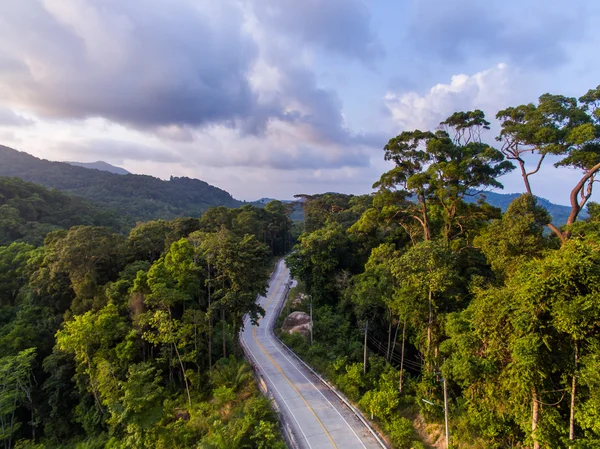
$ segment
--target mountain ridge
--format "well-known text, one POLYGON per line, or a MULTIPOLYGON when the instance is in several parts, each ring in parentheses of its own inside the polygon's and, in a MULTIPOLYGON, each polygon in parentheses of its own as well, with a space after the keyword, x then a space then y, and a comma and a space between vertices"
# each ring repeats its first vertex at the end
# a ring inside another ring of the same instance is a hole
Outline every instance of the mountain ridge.
MULTIPOLYGON (((171 176, 169 180, 163 180, 149 175, 119 174, 96 167, 85 166, 99 163, 119 169, 105 162, 87 163, 58 162, 41 159, 24 152, 0 145, 0 176, 17 177, 21 179, 88 199, 97 204, 117 211, 131 220, 144 221, 159 219, 171 219, 182 216, 198 216, 211 206, 238 207, 248 203, 261 208, 274 199, 266 197, 250 202, 240 201, 224 190, 197 179, 171 176)), ((480 195, 484 195, 488 204, 499 208, 504 212, 510 203, 523 193, 502 193, 483 191, 464 198, 468 202, 477 202, 480 195)), ((545 198, 536 196, 540 204, 546 208, 552 217, 555 225, 561 225, 565 223, 570 212, 570 207, 553 203, 545 198)), ((301 207, 296 205, 295 219, 301 219, 301 207)), ((294 203, 294 200, 278 200, 287 203, 294 203)), ((584 210, 580 218, 588 216, 584 210)))
MULTIPOLYGON (((465 197, 465 201, 471 203, 476 203, 480 195, 484 196, 487 203, 493 206, 499 207, 504 213, 512 201, 524 194, 525 193, 500 193, 488 191, 480 191, 482 192, 477 192, 470 196, 465 197)), ((534 195, 537 200, 539 205, 543 206, 553 218, 553 223, 559 226, 565 224, 571 211, 572 207, 553 203, 549 200, 540 196, 534 195)), ((586 210, 582 210, 579 217, 581 219, 586 218, 588 215, 586 210)))
POLYGON ((183 216, 200 216, 206 209, 215 206, 238 207, 246 203, 235 199, 226 191, 200 180, 184 177, 172 177, 167 181, 152 176, 131 174, 123 175, 38 158, 27 153, 0 145, 0 176, 18 177, 26 181, 63 191, 73 195, 89 199, 100 205, 116 210, 121 214, 129 217, 136 221, 146 221, 158 219, 171 219, 183 216))
POLYGON ((98 170, 121 175, 131 174, 130 172, 121 167, 115 166, 104 161, 88 162, 64 161, 66 163, 70 165, 83 167, 85 168, 98 170))

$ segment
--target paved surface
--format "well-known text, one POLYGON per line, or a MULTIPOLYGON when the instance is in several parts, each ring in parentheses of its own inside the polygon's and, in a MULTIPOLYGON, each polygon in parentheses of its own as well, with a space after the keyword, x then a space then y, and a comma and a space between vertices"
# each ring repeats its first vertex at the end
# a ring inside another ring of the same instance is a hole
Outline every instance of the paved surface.
POLYGON ((299 447, 311 449, 330 448, 350 449, 357 448, 367 449, 382 448, 362 422, 338 398, 283 347, 275 338, 272 328, 282 303, 285 299, 290 278, 289 271, 283 261, 279 261, 271 280, 266 297, 260 297, 259 302, 267 313, 257 327, 247 323, 241 335, 241 340, 247 354, 252 360, 276 402, 282 415, 292 431, 294 439, 299 447))

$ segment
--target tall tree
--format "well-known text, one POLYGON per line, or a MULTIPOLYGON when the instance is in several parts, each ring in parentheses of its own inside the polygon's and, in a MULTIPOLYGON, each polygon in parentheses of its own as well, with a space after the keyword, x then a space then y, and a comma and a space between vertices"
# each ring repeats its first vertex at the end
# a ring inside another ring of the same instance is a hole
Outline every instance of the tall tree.
POLYGON ((26 284, 30 273, 27 268, 27 264, 29 260, 33 255, 34 247, 24 243, 13 243, 7 247, 0 247, 0 306, 14 306, 20 289, 26 284))
POLYGON ((407 196, 412 195, 416 201, 411 217, 421 224, 423 231, 423 238, 426 242, 432 238, 432 226, 430 211, 431 205, 437 205, 443 209, 443 235, 446 241, 466 233, 466 223, 472 210, 462 201, 466 196, 476 194, 478 189, 490 187, 502 188, 502 184, 496 178, 515 168, 509 161, 504 161, 503 153, 482 142, 481 133, 490 127, 482 111, 457 112, 440 124, 442 128, 435 132, 406 131, 391 139, 385 147, 385 159, 395 162, 396 167, 381 176, 380 181, 374 184, 374 188, 393 190, 400 186, 407 196))
POLYGON ((526 194, 512 201, 501 220, 494 220, 478 234, 474 242, 476 246, 481 248, 487 259, 497 276, 502 280, 516 271, 521 263, 535 257, 539 257, 548 246, 547 240, 543 233, 545 226, 552 220, 545 209, 537 204, 537 200, 532 195, 526 194))
POLYGON ((399 296, 414 296, 416 304, 413 312, 420 321, 417 326, 419 338, 418 345, 426 364, 428 372, 432 371, 438 355, 438 348, 440 341, 440 313, 451 311, 455 308, 456 296, 456 287, 459 281, 457 267, 457 260, 454 254, 438 241, 424 242, 410 248, 395 261, 392 268, 393 275, 397 280, 400 289, 399 296))
POLYGON ((7 356, 0 359, 0 440, 3 444, 4 448, 9 449, 13 447, 12 442, 13 436, 20 426, 20 422, 17 417, 17 409, 28 401, 31 412, 31 417, 30 426, 35 430, 35 420, 31 394, 32 384, 32 371, 36 353, 34 347, 23 351, 14 356, 7 356))
POLYGON ((566 229, 562 230, 550 223, 549 227, 564 243, 570 236, 569 226, 574 223, 592 194, 594 182, 600 166, 600 115, 598 107, 600 106, 600 86, 578 99, 557 95, 544 94, 539 99, 538 105, 530 104, 511 107, 498 112, 497 117, 501 122, 502 128, 498 139, 502 144, 501 150, 507 159, 514 161, 518 164, 527 193, 533 194, 530 178, 537 173, 548 156, 554 156, 560 158, 554 165, 574 168, 582 171, 583 175, 572 188, 570 194, 571 211, 566 224, 566 229), (532 169, 527 168, 527 154, 535 155, 536 161, 532 169))

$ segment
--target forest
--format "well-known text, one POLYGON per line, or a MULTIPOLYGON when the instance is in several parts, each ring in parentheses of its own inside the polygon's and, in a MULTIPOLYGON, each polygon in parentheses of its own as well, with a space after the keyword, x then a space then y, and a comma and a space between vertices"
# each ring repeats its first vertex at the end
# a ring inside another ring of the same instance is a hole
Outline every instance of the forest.
POLYGON ((245 315, 255 322, 263 312, 254 299, 264 292, 275 261, 283 256, 299 284, 292 291, 285 311, 314 309, 314 342, 300 335, 280 335, 290 346, 357 404, 396 448, 444 448, 444 384, 448 392, 450 448, 600 448, 600 205, 590 200, 600 163, 600 86, 578 99, 546 94, 536 103, 507 108, 496 115, 500 131, 495 147, 489 145, 491 124, 481 111, 456 112, 432 131, 405 131, 388 141, 383 155, 391 167, 374 185, 375 193, 359 196, 341 194, 297 195, 306 219, 301 225, 289 219, 295 205, 273 200, 263 207, 211 207, 196 218, 176 217, 139 222, 131 229, 110 221, 114 216, 91 205, 15 179, 2 179, 2 208, 0 259, 0 444, 5 448, 285 448, 274 410, 258 390, 249 366, 243 359, 238 337, 245 315), (545 163, 573 169, 580 177, 568 187, 570 211, 563 226, 555 223, 536 199, 535 180, 545 163), (514 169, 523 176, 523 193, 504 212, 486 203, 484 190, 503 187, 498 178, 514 169), (28 241, 28 228, 38 230, 28 241))
POLYGON ((68 229, 77 225, 86 225, 105 226, 117 231, 124 231, 132 227, 131 223, 119 215, 114 211, 100 207, 84 199, 71 196, 59 191, 45 188, 39 185, 26 182, 19 178, 0 177, 0 246, 9 244, 16 241, 32 244, 38 247, 42 244, 47 233, 60 229, 68 229))
POLYGON ((600 163, 600 86, 578 99, 546 94, 537 103, 507 108, 496 115, 500 129, 496 149, 488 144, 490 125, 481 111, 456 112, 432 131, 405 131, 388 141, 383 154, 392 166, 375 184, 376 194, 358 197, 340 194, 304 195, 305 229, 287 263, 299 283, 286 307, 307 311, 312 303, 314 343, 299 335, 281 334, 282 339, 361 407, 398 448, 444 447, 444 383, 447 387, 451 448, 600 448, 600 205, 590 200, 600 163), (580 177, 563 191, 569 192, 570 212, 563 227, 552 224, 548 212, 535 200, 535 179, 542 165, 553 162, 555 167, 571 167, 580 177), (466 200, 475 191, 501 187, 498 177, 514 169, 523 176, 523 194, 514 200, 504 214, 486 203, 484 194, 476 202, 466 200))
POLYGON ((257 389, 250 366, 244 361, 237 339, 244 314, 256 320, 263 310, 254 303, 257 295, 264 292, 275 260, 290 250, 292 239, 291 209, 276 200, 259 209, 249 205, 237 209, 213 208, 199 218, 182 218, 138 223, 127 235, 106 227, 80 225, 49 232, 39 247, 19 240, 0 248, 0 446, 6 448, 183 448, 198 447, 226 449, 236 447, 285 448, 273 410, 257 389))
POLYGON ((132 226, 138 221, 147 221, 159 219, 171 220, 180 217, 197 217, 212 206, 241 207, 244 203, 235 199, 227 192, 200 180, 183 177, 172 177, 167 181, 150 176, 129 174, 123 175, 71 165, 68 163, 47 161, 13 149, 0 145, 0 176, 15 177, 91 201, 101 208, 116 211, 121 219, 132 226))

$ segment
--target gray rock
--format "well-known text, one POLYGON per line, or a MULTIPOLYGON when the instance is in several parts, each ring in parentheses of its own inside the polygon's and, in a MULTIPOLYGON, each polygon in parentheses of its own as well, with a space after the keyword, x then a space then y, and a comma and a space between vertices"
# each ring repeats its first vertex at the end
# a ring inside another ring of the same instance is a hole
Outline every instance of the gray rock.
POLYGON ((310 334, 311 322, 310 316, 304 312, 296 311, 293 312, 287 317, 285 319, 282 326, 282 331, 286 332, 290 334, 297 333, 307 336, 310 334))

